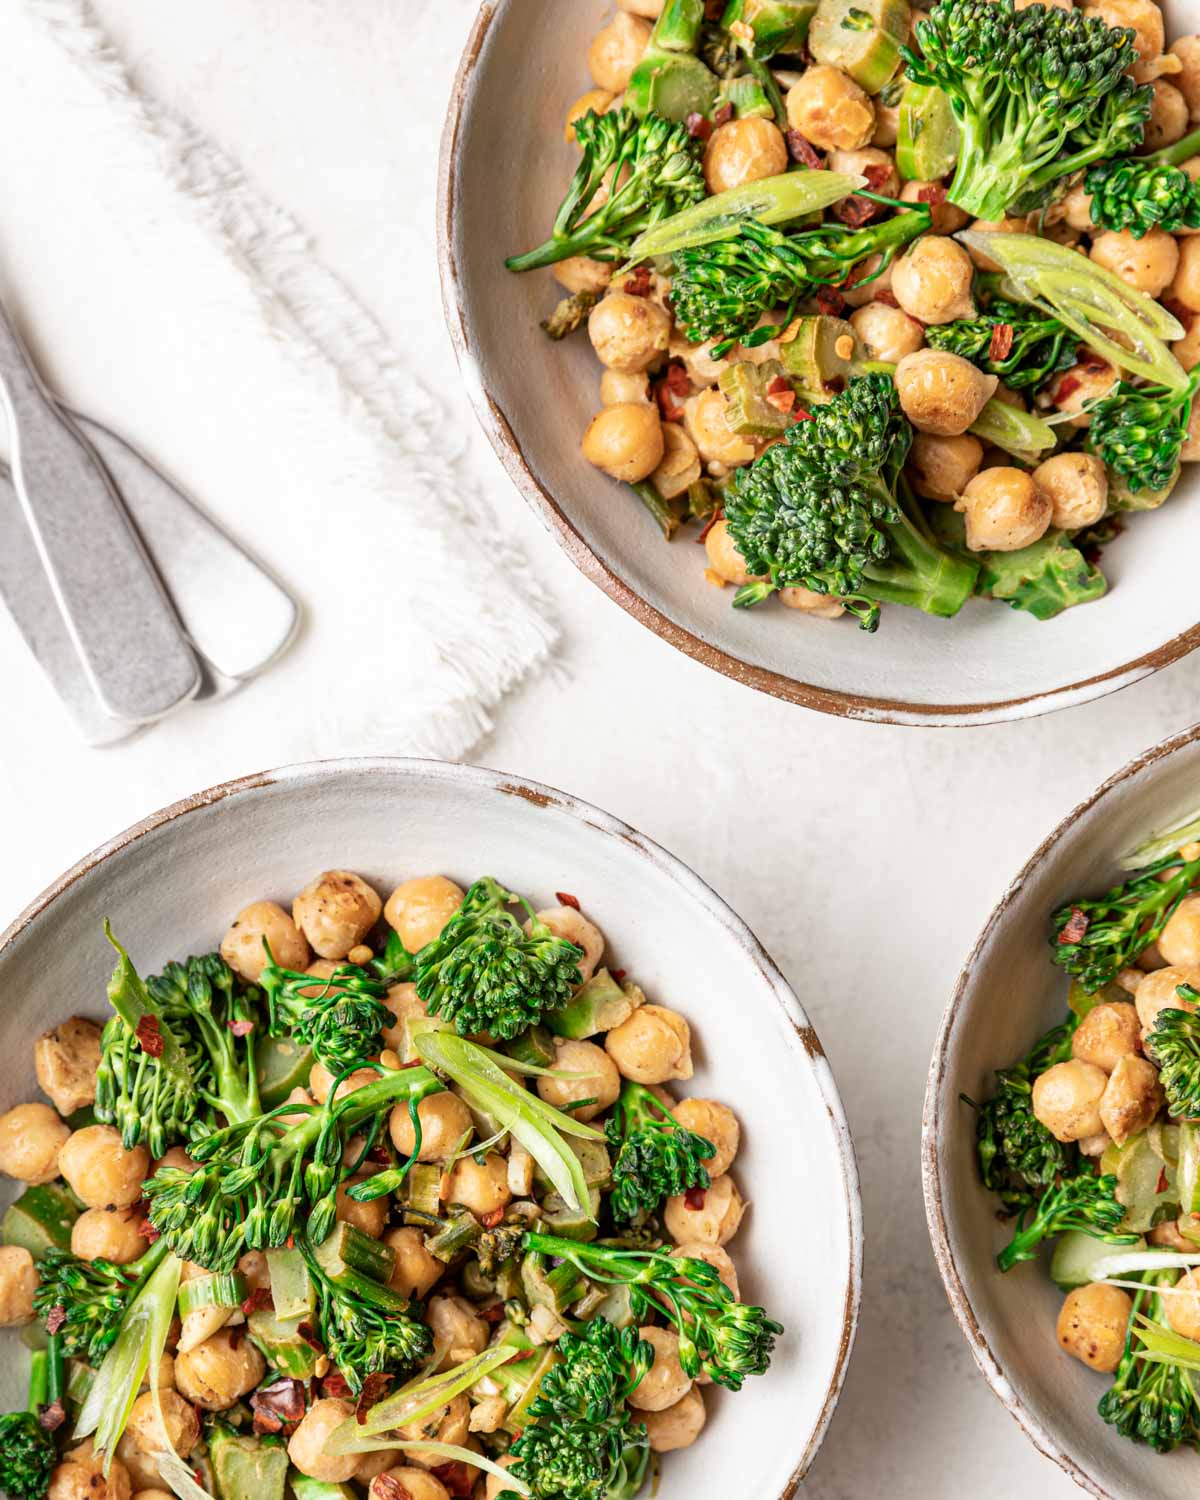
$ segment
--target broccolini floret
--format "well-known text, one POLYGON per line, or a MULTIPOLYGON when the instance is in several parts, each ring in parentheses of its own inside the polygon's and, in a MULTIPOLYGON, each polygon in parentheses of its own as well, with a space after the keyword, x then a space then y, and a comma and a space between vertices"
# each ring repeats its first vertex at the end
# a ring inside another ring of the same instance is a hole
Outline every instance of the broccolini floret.
POLYGON ((1118 1232, 1127 1208, 1116 1200, 1117 1178, 1111 1175, 1097 1175, 1087 1169, 1073 1176, 1063 1178, 1047 1189, 1034 1209, 1023 1209, 1019 1214, 1013 1238, 997 1258, 1000 1271, 1007 1271, 1019 1263, 1036 1258, 1041 1243, 1046 1239, 1071 1231, 1078 1231, 1112 1244, 1135 1244, 1141 1239, 1138 1234, 1118 1232))
POLYGON ((988 373, 998 376, 1010 389, 1038 390, 1058 373, 1076 363, 1078 338, 1056 318, 1027 305, 994 299, 982 315, 926 328, 926 342, 930 347, 959 355, 988 373))
POLYGON ((63 1355, 57 1339, 51 1338, 49 1350, 37 1351, 32 1356, 28 1403, 26 1410, 0 1415, 0 1490, 12 1500, 45 1500, 58 1458, 53 1432, 66 1418, 62 1404, 63 1388, 63 1355))
POLYGON ((1163 1295, 1156 1288, 1172 1285, 1179 1274, 1175 1270, 1142 1275, 1147 1288, 1135 1294, 1124 1351, 1111 1388, 1102 1398, 1098 1407, 1100 1417, 1124 1437, 1145 1443, 1158 1453, 1168 1453, 1184 1443, 1194 1444, 1200 1441, 1200 1406, 1189 1367, 1159 1355, 1152 1347, 1162 1339, 1169 1345, 1175 1341, 1166 1318, 1163 1295))
POLYGON ((642 1085, 626 1080, 605 1130, 614 1153, 610 1207, 617 1222, 634 1223, 656 1210, 663 1200, 694 1188, 708 1189, 711 1179, 704 1163, 715 1155, 714 1144, 698 1134, 678 1125, 650 1090, 642 1085))
POLYGON ((354 1068, 380 1052, 383 1045, 382 1033, 395 1020, 383 1001, 388 985, 367 970, 347 963, 339 965, 326 980, 280 968, 267 947, 268 961, 259 978, 268 1004, 270 1034, 275 1037, 289 1035, 312 1048, 316 1060, 335 1074, 354 1068))
POLYGON ((1122 477, 1132 494, 1163 489, 1170 484, 1178 469, 1182 448, 1187 436, 1193 401, 1200 386, 1200 368, 1196 368, 1183 388, 1150 385, 1137 387, 1123 381, 1092 407, 1087 443, 1112 472, 1122 477))
MULTIPOLYGON (((1157 1014, 1148 1049, 1159 1066, 1159 1081, 1166 1095, 1169 1112, 1175 1118, 1200 1118, 1200 1014, 1182 1008, 1168 1007, 1157 1014)), ((1200 1002, 1200 993, 1190 985, 1184 984, 1177 987, 1178 998, 1194 1005, 1200 1002)))
POLYGON ((167 1244, 158 1241, 138 1260, 121 1266, 104 1259, 82 1260, 69 1251, 55 1248, 46 1251, 38 1261, 39 1282, 34 1294, 34 1312, 59 1338, 64 1354, 95 1367, 99 1365, 115 1341, 130 1302, 167 1253, 167 1244))
POLYGON ((1194 131, 1175 144, 1149 156, 1122 158, 1097 164, 1088 171, 1084 188, 1091 195, 1090 218, 1099 229, 1126 231, 1139 240, 1156 227, 1170 233, 1200 228, 1200 188, 1179 165, 1200 151, 1200 131, 1194 131))

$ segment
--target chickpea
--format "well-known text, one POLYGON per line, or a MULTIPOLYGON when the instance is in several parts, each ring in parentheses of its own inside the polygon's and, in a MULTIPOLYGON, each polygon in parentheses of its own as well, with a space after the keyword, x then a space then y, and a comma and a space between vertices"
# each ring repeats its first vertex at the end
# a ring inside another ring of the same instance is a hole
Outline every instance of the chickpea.
POLYGON ((1183 967, 1200 967, 1200 894, 1194 893, 1183 897, 1166 924, 1158 940, 1161 953, 1169 965, 1183 967))
POLYGON ((1117 373, 1113 366, 1101 361, 1096 363, 1077 364, 1064 371, 1051 391, 1051 399, 1059 411, 1075 413, 1075 420, 1066 425, 1075 429, 1086 427, 1091 421, 1089 406, 1109 392, 1118 379, 1117 373))
POLYGON ((690 1240, 679 1244, 670 1252, 675 1258, 700 1260, 713 1267, 717 1271, 720 1278, 735 1298, 740 1300, 738 1276, 732 1259, 724 1248, 694 1240, 690 1240))
POLYGON ((827 65, 817 65, 808 68, 787 93, 786 105, 789 126, 822 150, 851 150, 867 145, 875 129, 875 110, 870 98, 858 84, 838 68, 827 65))
POLYGON ((1039 491, 1030 475, 1019 469, 1002 466, 985 470, 969 482, 955 508, 965 514, 967 546, 974 551, 1017 551, 1040 539, 1049 528, 1052 510, 1050 499, 1039 491))
POLYGON ((334 1398, 322 1398, 312 1405, 288 1441, 288 1455, 293 1465, 303 1474, 325 1483, 335 1484, 346 1483, 357 1475, 359 1464, 359 1455, 332 1456, 326 1453, 326 1445, 333 1431, 354 1416, 355 1407, 350 1401, 334 1398))
POLYGON ((597 356, 606 367, 627 374, 644 372, 667 352, 671 333, 671 319, 664 310, 648 298, 614 290, 609 292, 591 311, 588 321, 588 334, 597 356))
POLYGON ((856 331, 871 359, 897 363, 905 356, 919 350, 925 342, 923 328, 902 310, 881 302, 870 302, 852 313, 849 320, 856 331))
MULTIPOLYGON (((390 1468, 371 1482, 368 1489, 368 1500, 393 1500, 397 1493, 392 1484, 384 1483, 389 1480, 400 1486, 399 1495, 407 1496, 407 1500, 450 1500, 449 1490, 434 1475, 422 1469, 408 1466, 390 1468)), ((414 1456, 411 1451, 405 1456, 410 1459, 414 1456)))
POLYGON ((1143 1028, 1143 1040, 1154 1028, 1160 1011, 1173 1008, 1188 1011, 1197 1009, 1195 1003, 1177 994, 1181 985, 1200 986, 1200 969, 1192 966, 1168 966, 1148 974, 1139 985, 1135 999, 1136 1009, 1143 1028))
POLYGON ((172 1169, 184 1171, 190 1175, 197 1169, 198 1163, 194 1161, 182 1147, 176 1146, 168 1149, 161 1158, 153 1164, 153 1175, 164 1169, 172 1169))
POLYGON ((1052 1066, 1035 1080, 1032 1090, 1032 1106, 1035 1116, 1059 1140, 1065 1142, 1077 1140, 1100 1133, 1105 1127, 1098 1108, 1109 1080, 1103 1070, 1093 1064, 1075 1059, 1052 1066))
MULTIPOLYGON (((600 115, 606 113, 615 96, 605 89, 595 88, 585 92, 572 104, 567 113, 564 129, 564 139, 567 144, 573 144, 577 138, 575 127, 578 121, 589 113, 600 115)), ((571 288, 571 290, 580 290, 580 288, 571 288)))
POLYGON ((134 1495, 133 1500, 172 1500, 172 1493, 156 1488, 137 1490, 134 1495))
POLYGON ((550 929, 552 935, 570 942, 582 950, 578 965, 582 983, 592 977, 604 953, 605 939, 600 929, 578 910, 570 906, 542 909, 536 913, 537 919, 550 929))
POLYGON ((58 1170, 76 1194, 87 1207, 129 1207, 140 1199, 142 1184, 148 1175, 150 1162, 148 1150, 140 1145, 129 1151, 123 1148, 119 1132, 111 1126, 93 1124, 71 1134, 59 1151, 58 1170))
POLYGON ((1192 312, 1200 312, 1200 238, 1191 237, 1183 239, 1178 248, 1178 265, 1170 285, 1170 297, 1192 312))
MULTIPOLYGON (((606 368, 601 378, 601 400, 604 407, 647 402, 651 400, 649 376, 644 372, 628 374, 606 368)), ((668 437, 664 428, 664 440, 668 437)))
MULTIPOLYGON (((1190 372, 1200 361, 1200 316, 1193 316, 1187 321, 1184 336, 1171 344, 1171 350, 1183 368, 1190 372)), ((1181 264, 1183 258, 1181 253, 1181 264)))
POLYGON ((873 146, 883 148, 894 148, 898 140, 900 111, 898 103, 890 105, 884 104, 881 98, 877 96, 875 100, 875 127, 869 143, 873 146))
POLYGON ((685 493, 701 476, 701 464, 696 446, 684 428, 676 422, 663 423, 664 455, 663 460, 651 476, 651 481, 664 499, 669 500, 685 493))
POLYGON ((653 1365, 629 1397, 629 1404, 639 1411, 662 1412, 684 1398, 694 1383, 683 1371, 679 1357, 679 1337, 674 1331, 645 1325, 639 1329, 640 1337, 652 1345, 654 1352, 653 1365))
POLYGON ((583 457, 615 479, 635 484, 648 477, 662 461, 664 448, 660 417, 656 407, 646 404, 626 404, 602 409, 592 420, 581 445, 583 457))
POLYGON ((13 1245, 0 1246, 0 1327, 9 1327, 27 1324, 33 1320, 33 1296, 39 1281, 32 1255, 27 1249, 13 1245))
POLYGON ((872 186, 871 190, 888 197, 897 197, 900 187, 899 177, 892 153, 874 146, 867 146, 856 150, 835 150, 830 153, 826 163, 828 170, 846 174, 866 176, 870 180, 873 174, 878 173, 878 186, 872 186))
POLYGON ((175 1376, 180 1393, 195 1405, 209 1412, 223 1411, 262 1382, 266 1369, 265 1359, 244 1335, 244 1331, 225 1328, 188 1352, 178 1354, 175 1363, 175 1376))
POLYGON ((969 215, 948 199, 944 185, 940 182, 914 179, 904 183, 898 195, 901 201, 908 203, 919 203, 929 209, 932 230, 935 235, 950 236, 970 223, 969 215))
POLYGON ((387 1449, 361 1454, 358 1470, 355 1477, 357 1484, 370 1486, 372 1481, 387 1471, 402 1463, 405 1456, 400 1449, 387 1449))
POLYGON ((269 944, 272 955, 281 967, 303 972, 311 960, 307 942, 289 915, 276 902, 262 901, 250 904, 238 913, 220 945, 220 954, 233 970, 247 982, 256 984, 267 961, 264 943, 269 944))
POLYGON ((1181 1220, 1169 1220, 1154 1227, 1147 1236, 1149 1244, 1185 1253, 1195 1251, 1196 1246, 1181 1233, 1180 1228, 1181 1220))
POLYGON ((729 532, 727 521, 722 517, 709 529, 705 539, 705 548, 709 567, 723 582, 741 586, 752 580, 743 557, 729 532))
POLYGON ((554 1069, 588 1075, 572 1079, 540 1077, 536 1081, 537 1091, 542 1100, 560 1110, 577 1100, 594 1099, 595 1103, 572 1110, 572 1117, 585 1123, 608 1110, 616 1100, 620 1091, 620 1077, 617 1066, 605 1050, 594 1042, 583 1040, 556 1039, 554 1069))
POLYGON ((714 1155, 704 1163, 710 1175, 714 1179, 724 1175, 729 1169, 740 1147, 740 1125, 734 1112, 725 1104, 701 1098, 687 1098, 680 1102, 671 1112, 676 1123, 709 1141, 716 1149, 714 1155))
POLYGON ((1151 0, 1100 0, 1097 4, 1084 6, 1083 15, 1100 17, 1110 27, 1129 27, 1135 32, 1134 45, 1138 55, 1138 62, 1129 70, 1137 83, 1149 82, 1162 72, 1172 70, 1162 66, 1165 37, 1164 20, 1158 5, 1151 0))
POLYGON ((118 1459, 113 1460, 106 1479, 101 1465, 93 1455, 90 1443, 84 1445, 84 1451, 76 1450, 81 1456, 70 1456, 53 1470, 46 1500, 130 1500, 131 1486, 129 1470, 118 1459))
POLYGON ((1193 462, 1200 459, 1200 403, 1194 402, 1191 410, 1187 427, 1185 440, 1180 451, 1180 457, 1182 462, 1193 462))
POLYGON ((1182 138, 1187 131, 1189 118, 1189 108, 1186 100, 1179 88, 1159 77, 1152 82, 1153 95, 1150 114, 1145 125, 1141 152, 1159 151, 1174 144, 1182 138))
POLYGON ((660 1005, 647 1004, 638 1008, 624 1023, 608 1032, 605 1039, 605 1048, 624 1077, 647 1085, 691 1078, 693 1074, 690 1027, 685 1019, 676 1012, 660 1005))
MULTIPOLYGON (((1056 1329, 1059 1345, 1094 1371, 1112 1373, 1119 1363, 1123 1352, 1132 1305, 1130 1297, 1119 1288, 1099 1283, 1073 1289, 1068 1293, 1058 1316, 1056 1329)), ((1168 1303, 1176 1299, 1163 1299, 1168 1303)))
POLYGON ((415 983, 402 983, 391 986, 383 1002, 394 1018, 394 1023, 384 1028, 383 1035, 386 1046, 404 1055, 409 1044, 409 1039, 405 1021, 423 1019, 427 1016, 427 1008, 416 992, 415 983))
MULTIPOLYGON (((971 221, 971 230, 984 234, 1007 234, 1018 233, 1023 234, 1029 232, 1029 222, 1027 218, 1014 216, 1006 216, 1000 220, 992 221, 977 219, 971 221)), ((987 272, 998 272, 1003 269, 1000 264, 983 250, 973 247, 967 252, 976 269, 987 272)))
POLYGON ((1192 34, 1175 39, 1168 51, 1179 61, 1180 67, 1174 77, 1175 83, 1182 93, 1188 108, 1190 120, 1200 119, 1200 35, 1192 34))
POLYGON ((901 406, 917 430, 944 437, 961 435, 974 423, 998 387, 997 377, 986 375, 967 360, 955 354, 932 349, 922 349, 904 357, 897 366, 894 379, 901 406))
POLYGON ((39 1087, 51 1100, 58 1113, 64 1117, 94 1103, 96 1076, 100 1061, 100 1027, 94 1022, 78 1017, 74 1017, 40 1036, 34 1047, 35 1070, 39 1087))
POLYGON ((395 1291, 408 1298, 424 1299, 446 1270, 445 1265, 425 1249, 424 1237, 417 1228, 405 1227, 387 1231, 383 1241, 397 1252, 389 1286, 395 1291))
POLYGON ((894 266, 891 262, 882 270, 882 255, 876 254, 868 257, 852 271, 848 280, 839 289, 844 300, 849 307, 858 308, 878 298, 881 293, 891 289, 894 266))
POLYGON ((1101 1131, 1097 1135, 1086 1137, 1077 1143, 1079 1149, 1082 1155, 1091 1158, 1100 1158, 1113 1142, 1107 1131, 1101 1131))
POLYGON ((151 1455, 161 1451, 169 1444, 181 1458, 187 1458, 200 1438, 200 1421, 193 1407, 176 1390, 159 1390, 158 1400, 162 1416, 161 1422, 153 1394, 149 1391, 135 1399, 126 1428, 144 1452, 151 1455))
POLYGON ((263 1251, 248 1251, 239 1258, 237 1268, 245 1279, 250 1290, 268 1289, 270 1285, 270 1265, 263 1251))
POLYGON ((1121 1145, 1131 1136, 1152 1124, 1164 1103, 1164 1093, 1159 1083, 1157 1067, 1143 1057, 1129 1055, 1121 1058, 1112 1072, 1100 1103, 1099 1111, 1103 1125, 1116 1144, 1121 1145))
POLYGON ((41 1103, 30 1103, 17 1106, 0 1116, 0 1172, 31 1185, 48 1184, 59 1176, 58 1153, 70 1136, 70 1129, 49 1106, 41 1103))
POLYGON ((908 458, 908 471, 917 492, 924 497, 945 503, 954 502, 979 471, 983 456, 983 446, 977 438, 969 434, 944 437, 917 431, 908 458))
POLYGON ((781 174, 787 170, 789 163, 788 149, 782 133, 774 123, 765 119, 751 117, 732 120, 714 130, 705 149, 703 168, 708 191, 714 195, 748 183, 781 174))
POLYGON ((781 604, 785 607, 819 619, 836 620, 845 614, 845 606, 836 599, 801 586, 789 586, 780 589, 778 596, 781 604))
MULTIPOLYGON (((448 1405, 420 1421, 401 1425, 396 1431, 404 1442, 416 1442, 424 1438, 434 1442, 462 1446, 468 1438, 470 1429, 471 1404, 466 1394, 453 1397, 448 1405)), ((428 1450, 418 1448, 406 1450, 406 1461, 423 1469, 436 1467, 445 1460, 428 1450)))
POLYGON ((744 1216, 746 1205, 732 1178, 726 1175, 715 1180, 708 1189, 673 1197, 668 1200, 664 1210, 664 1224, 672 1239, 679 1243, 696 1242, 721 1249, 736 1235, 744 1216))
POLYGON ((973 271, 969 255, 955 240, 929 233, 918 240, 893 266, 891 288, 902 310, 923 324, 940 324, 975 315, 971 289, 973 271))
POLYGON ((370 885, 355 873, 343 870, 329 870, 319 875, 298 894, 293 903, 293 920, 315 952, 326 960, 344 960, 352 948, 361 944, 378 920, 382 910, 382 900, 370 885))
POLYGON ((1185 1272, 1176 1284, 1176 1293, 1162 1299, 1167 1322, 1175 1332, 1192 1339, 1200 1338, 1200 1268, 1194 1268, 1185 1272))
POLYGON ((116 1457, 127 1471, 132 1489, 140 1492, 145 1491, 153 1493, 166 1483, 155 1460, 140 1447, 127 1431, 119 1440, 116 1450, 116 1457))
POLYGON ((652 29, 648 21, 622 10, 593 39, 587 54, 588 69, 597 86, 615 96, 624 92, 628 85, 634 69, 641 58, 651 37, 652 29))
POLYGON ((336 1196, 336 1219, 347 1223, 373 1239, 379 1239, 388 1224, 388 1199, 380 1198, 365 1202, 359 1202, 349 1196, 349 1189, 368 1179, 366 1174, 349 1179, 338 1186, 336 1196))
POLYGON ((1091 215, 1092 195, 1080 184, 1071 189, 1057 205, 1061 216, 1061 221, 1073 230, 1082 233, 1091 233, 1095 227, 1091 215))
MULTIPOLYGON (((443 1160, 453 1152, 472 1128, 472 1118, 466 1105, 455 1093, 443 1092, 431 1095, 420 1101, 417 1112, 422 1134, 421 1147, 417 1160, 428 1162, 443 1160)), ((389 1123, 390 1134, 397 1151, 402 1157, 408 1157, 414 1150, 416 1140, 408 1104, 400 1103, 393 1108, 389 1123)))
POLYGON ((1091 261, 1115 274, 1135 289, 1155 298, 1163 294, 1175 276, 1180 256, 1178 243, 1169 233, 1153 227, 1140 238, 1136 238, 1127 230, 1102 232, 1093 239, 1090 252, 1091 261))
POLYGON ((435 1346, 445 1348, 446 1352, 438 1369, 445 1370, 480 1353, 486 1348, 489 1338, 489 1325, 476 1314, 471 1303, 457 1295, 439 1295, 431 1298, 427 1307, 426 1318, 435 1346))
POLYGON ((1121 1060, 1138 1052, 1141 1026, 1134 1003, 1117 1001, 1096 1004, 1080 1022, 1072 1038, 1072 1056, 1081 1061, 1092 1064, 1111 1074, 1121 1060))
POLYGON ((147 1250, 147 1242, 140 1232, 141 1216, 126 1209, 90 1208, 82 1213, 72 1226, 70 1244, 71 1252, 82 1260, 105 1259, 119 1265, 127 1264, 139 1258, 147 1250))
POLYGON ((447 1202, 468 1209, 478 1217, 483 1218, 505 1209, 512 1198, 507 1181, 507 1162, 500 1153, 490 1152, 481 1167, 470 1154, 456 1161, 449 1175, 447 1202))
POLYGON ((728 400, 717 387, 688 398, 684 403, 685 425, 697 448, 702 460, 709 464, 717 463, 729 468, 746 464, 755 457, 755 447, 749 439, 732 431, 728 424, 728 400))
POLYGON ((1040 464, 1033 472, 1033 480, 1039 491, 1050 501, 1052 508, 1050 525, 1055 528, 1072 531, 1095 524, 1106 513, 1108 502, 1108 485, 1107 474, 1103 461, 1095 455, 1071 452, 1057 454, 1040 464))
MULTIPOLYGON (((353 1071, 338 1085, 335 1094, 335 1100, 339 1100, 348 1094, 379 1080, 379 1075, 374 1068, 365 1067, 353 1071)), ((309 1089, 313 1098, 319 1104, 324 1104, 328 1098, 333 1082, 334 1076, 322 1063, 315 1063, 312 1068, 309 1081, 309 1089)), ((293 1102, 304 1102, 301 1098, 293 1102)))
POLYGON ((465 894, 461 888, 444 876, 437 875, 412 879, 402 883, 393 891, 384 908, 385 921, 395 930, 408 951, 414 953, 436 938, 461 905, 465 894))
POLYGON ((684 1397, 673 1405, 660 1411, 647 1411, 642 1419, 648 1433, 652 1452, 665 1453, 681 1450, 690 1446, 697 1440, 706 1423, 706 1412, 701 1391, 694 1385, 684 1397))

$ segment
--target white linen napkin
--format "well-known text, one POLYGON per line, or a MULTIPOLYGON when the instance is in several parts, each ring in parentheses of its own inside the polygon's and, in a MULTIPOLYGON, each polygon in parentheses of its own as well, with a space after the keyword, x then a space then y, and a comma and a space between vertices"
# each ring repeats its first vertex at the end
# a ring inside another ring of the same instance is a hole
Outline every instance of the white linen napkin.
MULTIPOLYGON (((506 692, 547 659, 558 631, 532 571, 461 462, 463 440, 412 356, 390 344, 376 320, 317 258, 302 226, 259 193, 235 160, 170 108, 135 86, 86 0, 11 0, 0 9, 0 133, 0 290, 49 381, 70 403, 111 426, 144 450, 299 595, 307 615, 303 635, 286 658, 241 692, 311 725, 295 756, 370 751, 460 757, 490 726, 490 712, 506 692)), ((208 703, 184 712, 221 715, 228 706, 208 703)), ((20 649, 12 631, 0 637, 0 653, 20 649)))

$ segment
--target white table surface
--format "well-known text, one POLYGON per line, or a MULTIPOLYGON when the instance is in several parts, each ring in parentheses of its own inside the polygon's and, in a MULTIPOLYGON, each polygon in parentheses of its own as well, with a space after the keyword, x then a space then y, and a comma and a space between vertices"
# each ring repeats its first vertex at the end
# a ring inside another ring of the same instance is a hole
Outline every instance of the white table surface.
MULTIPOLYGON (((788 973, 819 1030, 838 1077, 858 1146, 867 1224, 866 1289, 857 1348, 840 1408, 805 1491, 816 1500, 1069 1497, 1076 1488, 1035 1452, 983 1383, 949 1313, 927 1244, 919 1180, 919 1121, 929 1050, 955 973, 995 900, 1025 856, 1067 810, 1133 754, 1192 722, 1200 692, 1200 655, 1095 705, 1028 723, 965 731, 896 729, 840 721, 771 701, 703 669, 642 630, 575 572, 515 493, 474 428, 441 324, 433 245, 435 158, 444 103, 474 0, 97 0, 98 11, 142 79, 221 141, 315 236, 321 255, 353 285, 405 348, 421 350, 474 442, 476 466, 558 602, 564 631, 560 666, 510 700, 474 760, 559 785, 625 818, 691 863, 742 913, 788 973)), ((313 753, 312 704, 305 706, 303 729, 254 717, 252 687, 237 706, 201 708, 122 747, 96 752, 78 747, 7 621, 0 622, 0 659, 6 714, 0 745, 0 926, 75 858, 142 815, 206 784, 313 753)), ((321 610, 320 578, 294 580, 310 608, 321 610)))

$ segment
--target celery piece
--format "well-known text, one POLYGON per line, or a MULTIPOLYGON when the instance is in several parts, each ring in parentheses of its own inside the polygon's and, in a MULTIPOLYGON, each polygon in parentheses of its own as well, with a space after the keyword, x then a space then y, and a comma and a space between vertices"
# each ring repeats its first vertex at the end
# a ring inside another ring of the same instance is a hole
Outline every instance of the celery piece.
MULTIPOLYGON (((858 371, 861 348, 855 329, 848 321, 834 316, 819 314, 797 318, 781 336, 781 358, 786 371, 802 389, 806 399, 823 403, 831 400, 858 371)), ((889 366, 887 374, 895 367, 889 366)))
POLYGON ((564 1008, 547 1014, 546 1024, 550 1031, 564 1038, 583 1039, 612 1029, 627 1020, 636 1007, 624 990, 613 980, 608 970, 602 967, 584 983, 564 1008))
POLYGON ((288 1038, 261 1037, 257 1043, 255 1055, 256 1072, 263 1111, 270 1111, 284 1102, 295 1088, 307 1086, 313 1062, 312 1050, 288 1038))
POLYGON ((212 1274, 194 1278, 182 1283, 179 1290, 178 1303, 180 1316, 185 1319, 192 1313, 208 1308, 239 1309, 249 1293, 246 1280, 242 1273, 212 1274))
POLYGON ((553 1067, 555 1056, 555 1048, 553 1035, 546 1026, 538 1025, 531 1028, 520 1036, 505 1044, 503 1050, 506 1056, 514 1061, 549 1069, 553 1067))
POLYGON ((836 67, 848 74, 869 94, 877 94, 897 72, 900 64, 900 45, 908 36, 911 10, 907 0, 821 0, 808 32, 808 48, 818 63, 836 67))
POLYGON ((69 1249, 72 1227, 80 1211, 74 1198, 66 1189, 54 1184, 28 1187, 6 1211, 0 1224, 0 1239, 4 1244, 24 1248, 37 1260, 49 1248, 69 1249))
POLYGON ((726 420, 730 428, 738 434, 765 437, 779 437, 792 426, 791 410, 775 406, 767 398, 771 383, 776 380, 786 380, 783 364, 777 360, 768 360, 757 366, 745 360, 726 365, 719 378, 719 386, 728 403, 726 420))
POLYGON ((269 1309, 256 1308, 249 1317, 248 1324, 251 1341, 260 1352, 271 1368, 294 1379, 307 1380, 313 1377, 322 1355, 297 1333, 299 1321, 282 1321, 269 1309))
POLYGON ((799 52, 804 47, 817 6, 817 0, 730 0, 721 20, 721 28, 733 37, 747 57, 765 61, 781 52, 799 52))
POLYGON ((315 1290, 301 1252, 295 1249, 280 1249, 266 1251, 272 1302, 276 1319, 281 1323, 296 1323, 311 1319, 315 1310, 315 1290))
POLYGON ((1057 446, 1057 437, 1053 428, 1039 417, 993 398, 988 401, 980 415, 968 430, 975 435, 1017 457, 1032 463, 1038 462, 1038 455, 1057 446))
POLYGON ((908 81, 904 87, 899 106, 896 162, 899 173, 907 181, 935 181, 947 175, 956 163, 960 142, 960 129, 947 96, 935 86, 908 81))
POLYGON ((287 1449, 280 1439, 239 1434, 219 1421, 210 1429, 209 1446, 219 1500, 284 1500, 289 1468, 287 1449))
POLYGON ((674 121, 683 121, 692 113, 711 114, 718 96, 719 80, 696 54, 705 17, 705 0, 665 0, 644 53, 634 69, 625 96, 626 106, 641 117, 652 111, 674 121))
POLYGON ((379 1285, 387 1285, 395 1265, 395 1249, 375 1239, 345 1221, 339 1221, 326 1239, 313 1249, 313 1257, 325 1276, 335 1285, 352 1288, 364 1278, 379 1285))

